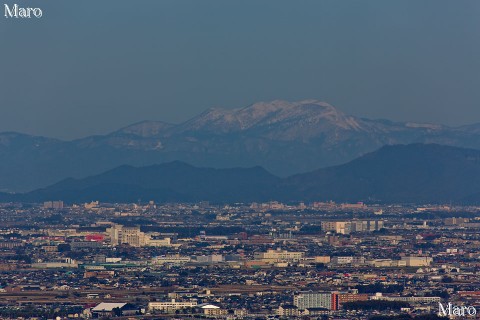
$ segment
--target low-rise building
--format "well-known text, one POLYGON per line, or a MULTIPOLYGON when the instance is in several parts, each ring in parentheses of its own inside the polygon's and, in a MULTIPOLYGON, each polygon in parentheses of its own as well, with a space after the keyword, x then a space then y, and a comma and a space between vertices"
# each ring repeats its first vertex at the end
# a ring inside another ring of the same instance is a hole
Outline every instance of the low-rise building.
POLYGON ((177 301, 174 299, 170 300, 172 301, 166 302, 149 302, 148 305, 148 309, 151 311, 158 311, 168 313, 174 312, 181 309, 188 308, 192 308, 197 306, 197 301, 177 301))

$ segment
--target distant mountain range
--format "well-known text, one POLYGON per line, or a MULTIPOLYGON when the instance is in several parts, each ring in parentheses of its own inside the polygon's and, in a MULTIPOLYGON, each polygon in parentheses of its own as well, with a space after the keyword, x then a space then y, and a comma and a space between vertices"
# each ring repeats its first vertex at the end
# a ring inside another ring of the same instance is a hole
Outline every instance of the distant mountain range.
POLYGON ((23 194, 0 194, 0 201, 16 201, 37 202, 60 199, 69 202, 83 202, 97 200, 108 202, 132 202, 154 200, 158 202, 195 202, 204 200, 219 203, 245 202, 274 200, 287 201, 319 201, 332 200, 342 202, 353 202, 358 201, 396 203, 447 203, 480 204, 480 151, 476 150, 430 144, 411 144, 405 145, 385 146, 345 164, 283 178, 276 177, 260 167, 221 169, 199 168, 178 161, 157 165, 142 167, 122 166, 101 174, 82 179, 66 179, 49 187, 23 194))
POLYGON ((434 144, 412 144, 404 145, 385 146, 377 151, 365 155, 345 164, 318 170, 309 173, 292 176, 282 181, 282 193, 280 198, 285 199, 291 198, 296 199, 315 200, 356 201, 398 203, 454 203, 473 204, 480 203, 480 151, 434 144))
POLYGON ((154 200, 161 202, 192 202, 206 200, 213 200, 222 202, 249 201, 268 196, 268 188, 276 184, 280 179, 260 167, 223 169, 198 168, 179 161, 143 167, 122 166, 98 175, 78 180, 69 178, 44 189, 36 190, 25 195, 27 201, 41 201, 54 198, 72 202, 82 202, 97 199, 108 202, 136 202, 141 199, 145 201, 154 200))
POLYGON ((261 166, 281 177, 344 163, 386 145, 417 143, 434 143, 453 146, 480 149, 480 124, 453 128, 441 125, 393 122, 385 120, 375 120, 363 119, 347 115, 326 103, 313 100, 296 102, 275 101, 266 103, 258 103, 240 109, 211 109, 183 123, 175 125, 162 122, 148 121, 138 123, 103 136, 93 136, 71 141, 65 141, 10 132, 0 133, 0 190, 12 192, 24 192, 52 184, 68 177, 81 178, 100 173, 122 165, 146 166, 179 160, 196 166, 220 168, 261 166))

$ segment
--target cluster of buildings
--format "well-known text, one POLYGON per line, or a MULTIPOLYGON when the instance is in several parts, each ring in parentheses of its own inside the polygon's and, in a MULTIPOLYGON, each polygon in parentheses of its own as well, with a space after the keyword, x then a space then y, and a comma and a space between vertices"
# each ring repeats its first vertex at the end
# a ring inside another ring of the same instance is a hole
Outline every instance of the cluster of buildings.
POLYGON ((377 220, 364 220, 342 221, 322 221, 321 226, 322 230, 327 231, 332 231, 341 234, 348 234, 356 232, 365 232, 378 231, 384 228, 383 220, 377 220))
POLYGON ((366 319, 381 314, 400 316, 438 313, 438 303, 450 302, 475 306, 480 304, 480 236, 478 230, 480 208, 468 207, 428 210, 421 210, 416 206, 345 204, 323 203, 286 205, 276 202, 261 204, 212 205, 208 203, 186 204, 107 204, 95 202, 76 206, 60 205, 51 203, 39 205, 5 204, 0 207, 0 318, 31 318, 33 312, 46 318, 57 317, 61 319, 118 317, 181 318, 200 316, 205 318, 244 319, 300 318, 305 319, 366 319))
POLYGON ((153 246, 171 246, 171 239, 167 237, 161 238, 159 239, 154 237, 159 236, 158 234, 152 233, 149 234, 141 231, 139 226, 129 227, 117 224, 113 224, 112 226, 106 229, 106 233, 110 238, 110 243, 114 246, 122 244, 127 244, 134 247, 153 246))

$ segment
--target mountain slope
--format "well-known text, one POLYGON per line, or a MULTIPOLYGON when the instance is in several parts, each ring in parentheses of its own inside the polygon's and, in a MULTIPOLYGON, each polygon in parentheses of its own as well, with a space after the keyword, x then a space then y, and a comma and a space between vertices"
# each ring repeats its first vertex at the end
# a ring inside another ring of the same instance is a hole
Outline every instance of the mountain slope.
POLYGON ((79 180, 73 179, 67 179, 49 187, 31 192, 22 197, 27 201, 43 201, 47 199, 62 199, 69 202, 98 200, 113 202, 135 202, 140 199, 147 200, 155 200, 159 202, 192 201, 211 200, 217 202, 249 201, 268 198, 267 188, 275 184, 280 180, 260 167, 246 168, 217 169, 207 168, 197 168, 181 162, 176 161, 159 165, 138 168, 130 166, 122 166, 98 175, 79 180))
POLYGON ((474 195, 480 191, 480 151, 432 144, 413 144, 405 145, 386 146, 375 152, 368 154, 343 165, 322 169, 305 174, 296 175, 282 181, 283 197, 310 200, 367 201, 427 203, 432 202, 461 202, 465 201, 476 202, 479 198, 474 195))
POLYGON ((82 202, 96 200, 111 202, 135 202, 139 200, 154 200, 158 202, 195 202, 204 200, 219 203, 263 201, 273 200, 290 201, 316 201, 333 200, 339 202, 354 202, 358 201, 396 203, 447 203, 480 204, 480 151, 432 144, 411 144, 405 145, 385 146, 376 151, 360 157, 348 163, 285 178, 278 178, 260 167, 222 169, 200 168, 177 161, 160 165, 142 167, 122 166, 99 175, 93 176, 83 179, 67 179, 49 187, 25 194, 9 195, 0 193, 0 201, 30 201, 34 202, 59 199, 69 202, 82 202))
POLYGON ((196 166, 221 168, 262 166, 276 175, 284 176, 344 163, 386 145, 417 143, 435 143, 454 146, 480 149, 480 124, 453 128, 434 124, 400 123, 384 120, 370 120, 347 115, 327 103, 314 100, 296 102, 277 101, 256 103, 246 107, 234 109, 210 109, 183 123, 175 125, 157 121, 146 121, 137 123, 106 135, 92 136, 72 141, 62 141, 13 133, 0 133, 0 191, 28 191, 52 184, 67 177, 82 178, 100 173, 122 165, 145 166, 180 160, 196 166))

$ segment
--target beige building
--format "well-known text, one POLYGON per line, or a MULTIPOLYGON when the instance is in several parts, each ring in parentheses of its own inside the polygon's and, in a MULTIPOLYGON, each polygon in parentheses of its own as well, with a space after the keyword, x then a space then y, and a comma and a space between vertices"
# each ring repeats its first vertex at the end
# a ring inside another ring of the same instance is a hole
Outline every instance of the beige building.
POLYGON ((167 246, 165 247, 171 246, 171 240, 170 238, 158 239, 153 239, 149 236, 146 236, 144 245, 147 246, 160 247, 167 246))
POLYGON ((382 259, 372 259, 374 260, 370 260, 366 261, 367 264, 372 266, 381 268, 382 267, 406 267, 406 261, 402 260, 382 259))
POLYGON ((384 226, 383 220, 354 220, 350 221, 321 221, 321 227, 323 231, 332 231, 341 234, 349 234, 353 232, 369 232, 379 230, 383 228, 384 226))
POLYGON ((281 305, 277 310, 277 315, 284 317, 294 317, 299 316, 300 313, 298 307, 294 305, 281 305))
POLYGON ((172 313, 178 310, 186 308, 192 308, 197 306, 197 302, 195 301, 177 301, 173 299, 169 302, 149 302, 148 305, 148 310, 153 311, 159 311, 167 313, 172 313))
POLYGON ((121 235, 121 243, 129 244, 130 245, 136 247, 140 247, 145 245, 145 233, 144 233, 140 231, 140 227, 126 227, 122 226, 121 235))
POLYGON ((256 253, 254 255, 254 260, 258 260, 274 262, 285 261, 297 261, 303 259, 305 255, 303 252, 291 252, 284 250, 279 250, 281 249, 273 250, 271 249, 266 252, 262 252, 256 253))
POLYGON ((107 228, 107 232, 110 238, 112 245, 128 244, 133 247, 152 246, 171 246, 171 238, 157 239, 152 239, 151 235, 145 233, 140 230, 140 227, 127 227, 120 225, 116 224, 111 227, 107 228))
POLYGON ((420 256, 409 256, 407 257, 402 257, 400 260, 405 262, 406 266, 417 267, 429 266, 432 262, 434 260, 430 257, 420 256))
POLYGON ((345 231, 346 222, 344 221, 322 221, 321 224, 321 229, 324 231, 333 231, 340 234, 344 234, 349 233, 345 231))
POLYGON ((221 307, 211 304, 206 303, 206 304, 199 305, 195 308, 200 309, 202 313, 209 316, 219 316, 226 315, 228 312, 229 311, 221 308, 221 307))
POLYGON ((331 259, 330 256, 315 256, 315 263, 323 263, 325 264, 330 263, 331 259))

